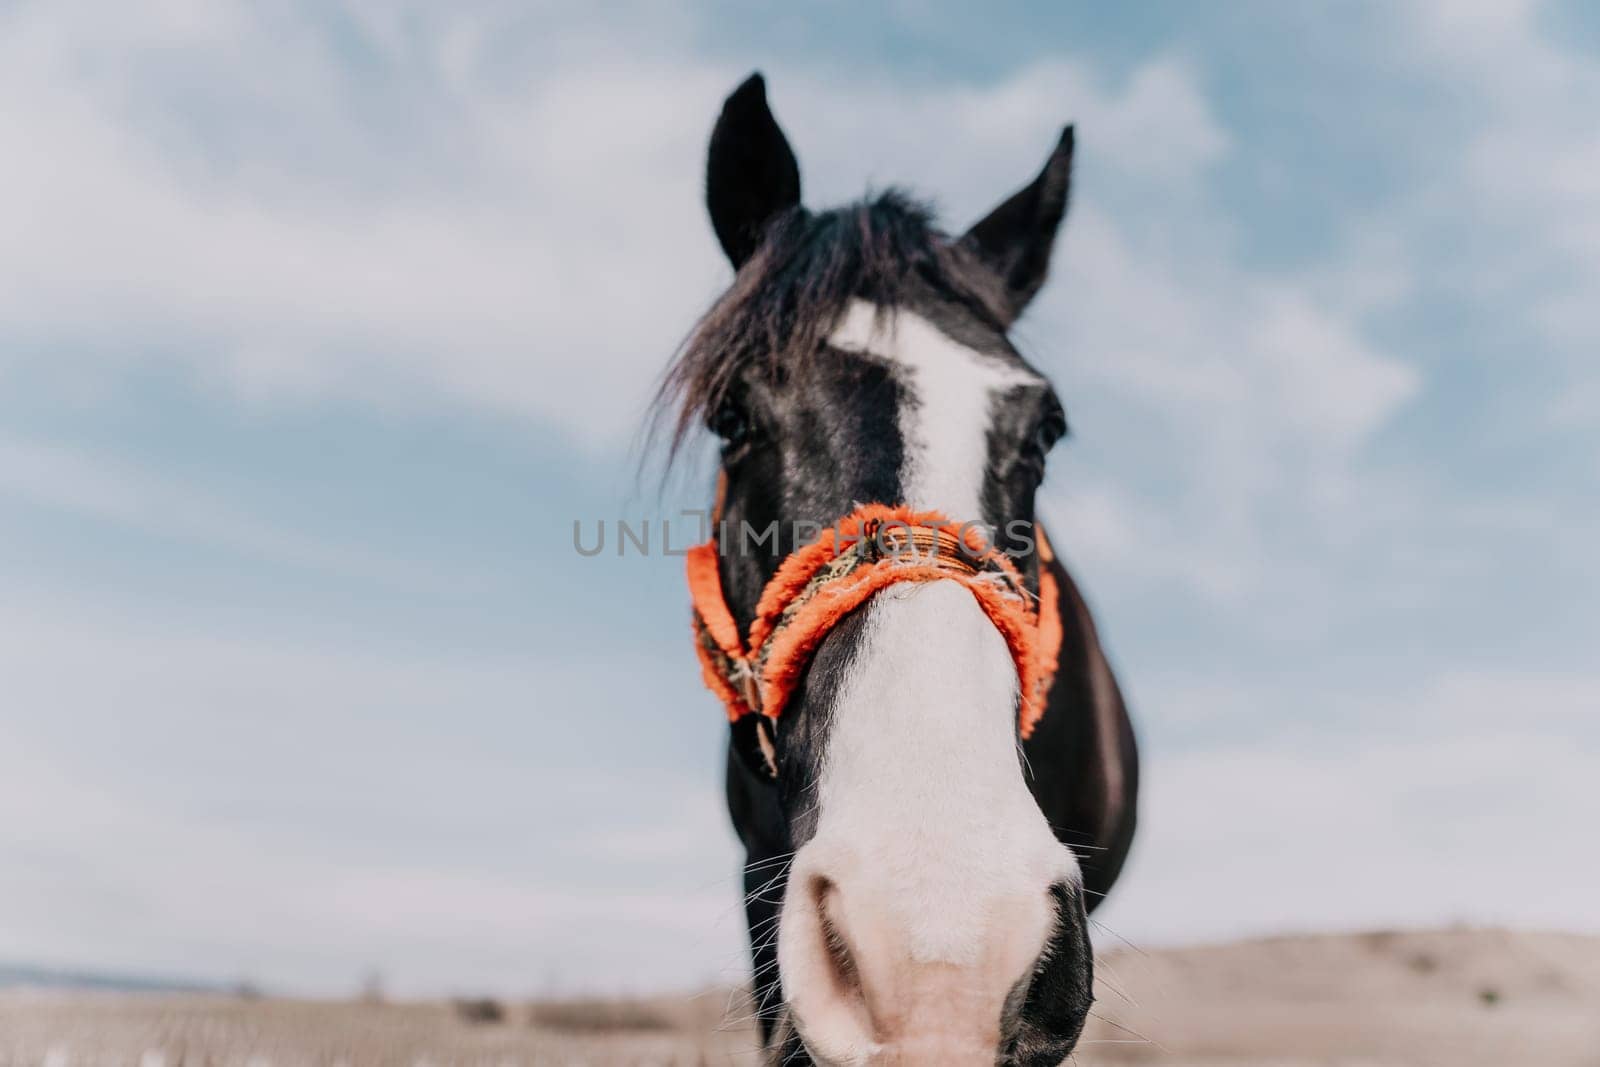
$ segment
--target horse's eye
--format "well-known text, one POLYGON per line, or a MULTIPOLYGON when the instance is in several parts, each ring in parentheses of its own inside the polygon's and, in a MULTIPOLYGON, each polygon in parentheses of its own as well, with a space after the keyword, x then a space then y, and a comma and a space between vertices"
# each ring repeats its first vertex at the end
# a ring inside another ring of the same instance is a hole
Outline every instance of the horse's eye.
POLYGON ((1064 412, 1057 406, 1052 406, 1036 427, 1031 444, 1040 457, 1047 455, 1056 443, 1065 435, 1067 428, 1064 412))
POLYGON ((723 440, 725 447, 734 447, 743 443, 749 438, 750 427, 748 419, 742 410, 730 402, 724 402, 714 413, 708 423, 710 429, 723 440))

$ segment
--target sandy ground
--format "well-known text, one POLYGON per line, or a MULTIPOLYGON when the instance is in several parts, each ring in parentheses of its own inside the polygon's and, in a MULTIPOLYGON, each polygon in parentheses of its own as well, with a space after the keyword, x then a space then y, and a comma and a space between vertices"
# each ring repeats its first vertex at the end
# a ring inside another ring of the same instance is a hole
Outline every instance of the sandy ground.
MULTIPOLYGON (((1273 939, 1202 948, 1110 952, 1102 958, 1096 1017, 1075 1057, 1076 1064, 1160 1064, 1205 1067, 1379 1067, 1435 1064, 1456 1067, 1600 1067, 1600 938, 1478 930, 1273 939)), ((283 1067, 397 1065, 755 1064, 754 1034, 738 1020, 744 1005, 729 993, 649 1001, 499 1005, 501 1019, 472 1021, 462 1007, 449 1004, 380 1004, 92 994, 14 990, 0 993, 0 1065, 172 1067, 283 1067)))

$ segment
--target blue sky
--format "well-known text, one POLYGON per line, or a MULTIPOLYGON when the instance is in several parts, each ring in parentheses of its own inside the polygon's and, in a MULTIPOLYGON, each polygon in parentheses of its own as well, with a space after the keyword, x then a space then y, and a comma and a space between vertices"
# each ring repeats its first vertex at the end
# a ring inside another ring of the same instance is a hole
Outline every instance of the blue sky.
POLYGON ((1079 174, 1054 280, 1019 329, 1019 343, 1058 383, 1074 432, 1052 461, 1044 512, 1089 594, 1135 710, 1148 761, 1142 838, 1105 924, 1149 945, 1284 930, 1466 921, 1600 929, 1592 832, 1600 738, 1600 374, 1599 132, 1600 25, 1581 4, 1153 5, 854 6, 206 3, 169 0, 137 12, 67 2, 0 9, 0 615, 0 958, 258 979, 285 988, 339 993, 376 968, 399 990, 640 988, 736 978, 742 961, 735 850, 718 801, 721 713, 696 682, 676 560, 576 557, 572 521, 660 516, 704 501, 707 468, 691 464, 662 491, 636 477, 638 419, 673 345, 728 278, 698 201, 704 141, 722 95, 758 66, 798 153, 813 205, 906 183, 960 228, 1032 175, 1065 120, 1079 125, 1079 174))

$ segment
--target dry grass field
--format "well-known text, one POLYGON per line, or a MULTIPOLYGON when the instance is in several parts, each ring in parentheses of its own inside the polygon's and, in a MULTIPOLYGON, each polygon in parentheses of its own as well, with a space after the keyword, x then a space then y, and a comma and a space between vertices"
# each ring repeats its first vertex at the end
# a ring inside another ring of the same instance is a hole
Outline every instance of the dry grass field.
MULTIPOLYGON (((1102 957, 1096 1019, 1074 1059, 1078 1065, 1141 1064, 1195 1067, 1388 1067, 1408 1064, 1459 1067, 1600 1067, 1600 937, 1459 930, 1267 939, 1212 947, 1148 951, 1121 949, 1102 957)), ((384 1004, 14 991, 0 993, 0 1064, 58 1067, 260 1067, 508 1065, 683 1065, 756 1063, 753 1032, 739 1021, 744 1006, 727 993, 661 1000, 562 1003, 384 1004)))

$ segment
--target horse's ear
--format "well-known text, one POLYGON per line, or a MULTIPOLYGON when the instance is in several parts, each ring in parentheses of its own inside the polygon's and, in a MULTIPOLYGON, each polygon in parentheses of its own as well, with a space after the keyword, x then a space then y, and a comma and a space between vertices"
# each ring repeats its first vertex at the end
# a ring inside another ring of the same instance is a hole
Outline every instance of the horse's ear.
POLYGON ((1012 320, 1019 316, 1046 279, 1055 236, 1067 208, 1074 142, 1073 126, 1066 126, 1056 147, 1035 180, 994 209, 967 232, 962 241, 998 272, 1003 281, 1012 320))
POLYGON ((733 266, 738 269, 760 245, 766 226, 774 216, 800 203, 800 180, 797 160, 767 105, 764 79, 760 73, 753 73, 726 99, 710 140, 706 180, 707 206, 716 235, 733 266))

